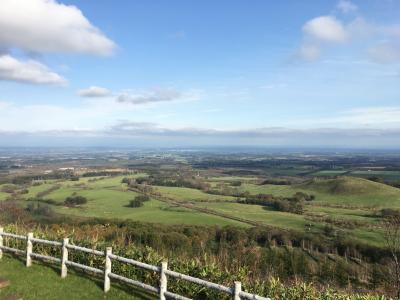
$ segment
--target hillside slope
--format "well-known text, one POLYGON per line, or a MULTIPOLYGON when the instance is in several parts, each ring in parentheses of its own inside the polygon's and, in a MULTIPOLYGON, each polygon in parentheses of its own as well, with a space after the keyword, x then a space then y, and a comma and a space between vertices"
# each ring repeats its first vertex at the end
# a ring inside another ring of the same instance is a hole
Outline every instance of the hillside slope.
POLYGON ((315 178, 308 181, 298 186, 301 186, 306 189, 310 189, 337 195, 372 195, 370 194, 379 195, 396 195, 400 196, 400 189, 384 184, 376 182, 371 181, 363 178, 351 177, 344 176, 333 179, 323 179, 315 178))
POLYGON ((344 176, 333 179, 325 179, 315 178, 295 186, 295 188, 311 193, 315 193, 317 196, 317 201, 321 201, 333 203, 353 205, 358 205, 380 207, 400 207, 400 189, 384 184, 375 182, 361 178, 344 176))

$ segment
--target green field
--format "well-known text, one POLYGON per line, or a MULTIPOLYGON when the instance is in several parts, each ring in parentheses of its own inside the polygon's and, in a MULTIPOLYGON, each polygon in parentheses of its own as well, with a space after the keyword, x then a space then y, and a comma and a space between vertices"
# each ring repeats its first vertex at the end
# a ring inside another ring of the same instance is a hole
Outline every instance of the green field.
POLYGON ((296 185, 265 185, 245 184, 241 186, 242 190, 248 191, 253 194, 261 193, 279 196, 288 197, 299 191, 317 196, 314 202, 318 204, 351 206, 383 208, 389 207, 396 208, 400 208, 400 189, 395 188, 387 185, 370 181, 362 178, 346 177, 342 177, 337 179, 314 179, 302 184, 296 185))
POLYGON ((363 177, 379 177, 386 180, 392 181, 396 180, 400 180, 400 171, 395 171, 375 170, 360 170, 358 171, 353 171, 349 174, 352 176, 363 177))
POLYGON ((9 194, 2 192, 0 192, 0 201, 7 199, 9 196, 9 194))
MULTIPOLYGON (((72 181, 67 181, 57 182, 61 187, 45 196, 44 199, 50 199, 62 204, 53 207, 56 212, 63 214, 82 217, 94 217, 118 219, 127 219, 138 221, 171 224, 212 225, 218 225, 222 226, 226 225, 247 226, 247 225, 236 221, 176 206, 153 199, 151 201, 145 202, 143 207, 135 208, 126 207, 133 198, 138 194, 128 190, 126 185, 120 182, 125 176, 116 176, 114 177, 97 178, 94 181, 87 178, 81 178, 78 182, 72 181), (73 208, 62 205, 63 201, 74 193, 85 197, 89 200, 85 205, 73 208)), ((216 196, 207 194, 194 189, 167 188, 171 193, 167 195, 181 199, 192 200, 209 198, 207 199, 233 199, 233 197, 216 196)), ((30 187, 26 199, 39 193, 50 188, 56 183, 52 182, 43 184, 39 186, 30 187)))
POLYGON ((198 206, 207 208, 222 212, 224 213, 236 215, 250 220, 260 222, 261 224, 268 225, 276 227, 299 230, 303 230, 307 223, 303 216, 282 212, 275 211, 266 209, 262 206, 258 205, 250 205, 235 203, 199 203, 198 206))
MULTIPOLYGON (((160 194, 161 198, 157 197, 145 202, 142 207, 134 208, 128 207, 129 201, 139 194, 128 189, 128 185, 120 183, 125 176, 112 176, 110 177, 92 177, 80 178, 79 181, 53 180, 47 181, 40 185, 27 187, 29 192, 20 196, 26 199, 36 197, 39 193, 48 192, 41 198, 54 201, 58 205, 51 205, 54 211, 61 214, 80 217, 95 217, 113 219, 127 219, 137 221, 170 224, 207 225, 217 225, 221 226, 230 225, 246 227, 253 222, 263 225, 299 231, 308 231, 323 232, 326 222, 355 238, 373 244, 382 244, 382 233, 379 228, 381 220, 377 214, 381 208, 400 208, 400 189, 361 178, 348 176, 332 179, 314 178, 300 184, 288 185, 258 185, 255 177, 209 177, 204 179, 216 188, 222 188, 230 185, 231 181, 242 180, 241 186, 235 187, 236 190, 253 194, 270 194, 274 196, 290 197, 297 192, 303 192, 315 196, 315 200, 306 203, 303 215, 277 211, 259 205, 241 204, 236 202, 238 197, 210 194, 198 189, 179 187, 153 186, 153 191, 160 194), (74 194, 84 196, 88 202, 83 205, 75 207, 68 207, 63 204, 66 198, 74 194), (239 221, 234 218, 241 218, 244 222, 239 221), (56 185, 57 189, 50 190, 56 185)), ((0 198, 3 200, 11 194, 1 193, 0 198)), ((137 174, 137 178, 146 174, 137 174)))
POLYGON ((73 299, 85 299, 89 300, 96 299, 124 299, 128 300, 141 299, 155 299, 157 298, 135 290, 126 286, 112 285, 111 290, 106 294, 103 293, 101 280, 87 275, 80 274, 70 271, 65 279, 60 279, 59 268, 50 267, 36 262, 29 268, 25 268, 24 261, 5 255, 0 261, 0 277, 10 280, 11 285, 3 289, 0 289, 0 298, 12 295, 17 295, 25 299, 33 300, 52 299, 66 300, 73 299))
POLYGON ((322 170, 311 174, 313 175, 311 176, 318 176, 322 177, 329 176, 339 176, 347 172, 348 171, 342 170, 322 170))
POLYGON ((197 202, 206 201, 216 202, 231 201, 235 201, 236 199, 235 197, 219 195, 214 195, 206 193, 196 189, 179 187, 170 187, 159 186, 155 187, 157 191, 161 192, 164 196, 173 198, 179 201, 199 201, 197 202))

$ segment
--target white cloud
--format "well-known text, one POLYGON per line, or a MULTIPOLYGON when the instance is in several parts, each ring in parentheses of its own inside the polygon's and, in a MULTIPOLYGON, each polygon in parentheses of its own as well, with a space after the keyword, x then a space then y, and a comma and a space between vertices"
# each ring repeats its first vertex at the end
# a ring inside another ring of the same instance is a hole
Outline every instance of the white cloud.
POLYGON ((67 83, 65 79, 56 73, 48 69, 48 67, 34 60, 21 61, 9 55, 2 55, 0 58, 0 80, 4 80, 21 82, 37 84, 42 84, 63 85, 67 83))
POLYGON ((78 53, 85 53, 99 55, 110 55, 116 47, 114 43, 88 21, 80 10, 74 6, 61 4, 53 0, 1 0, 0 11, 0 46, 7 48, 19 48, 29 51, 37 52, 78 53))
MULTIPOLYGON (((357 16, 345 23, 333 16, 326 15, 314 18, 305 23, 302 28, 303 34, 303 41, 298 50, 296 56, 306 61, 315 61, 320 58, 322 53, 326 48, 345 44, 344 45, 348 47, 355 45, 363 47, 372 61, 378 63, 395 63, 400 61, 400 45, 399 41, 400 33, 400 24, 381 25, 370 22, 366 20, 361 16, 357 16)), ((351 2, 347 1, 341 1, 338 5, 344 10, 349 11, 351 2)))
POLYGON ((358 9, 357 5, 356 5, 350 1, 346 0, 340 0, 337 5, 337 10, 338 8, 341 12, 346 14, 349 13, 357 11, 358 9))
POLYGON ((338 43, 343 42, 347 39, 347 34, 345 29, 343 25, 339 20, 332 16, 322 16, 309 20, 303 27, 303 32, 309 37, 317 41, 326 42, 338 43))
POLYGON ((392 42, 384 42, 372 47, 368 50, 368 53, 371 59, 376 62, 386 64, 400 62, 400 44, 390 43, 392 42))
POLYGON ((127 103, 135 105, 147 104, 161 102, 169 102, 177 100, 182 98, 183 94, 177 90, 171 89, 154 89, 154 90, 138 93, 123 93, 118 96, 116 100, 119 103, 127 103))
POLYGON ((110 96, 112 95, 111 91, 105 88, 101 87, 93 86, 91 86, 85 89, 82 89, 78 91, 78 95, 82 97, 96 98, 97 97, 105 97, 110 96))

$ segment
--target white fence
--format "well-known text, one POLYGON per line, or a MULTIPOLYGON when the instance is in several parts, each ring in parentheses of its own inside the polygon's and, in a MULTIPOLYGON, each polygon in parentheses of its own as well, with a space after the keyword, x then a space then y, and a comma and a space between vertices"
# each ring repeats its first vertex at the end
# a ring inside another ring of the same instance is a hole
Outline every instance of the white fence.
POLYGON ((61 265, 61 277, 65 279, 69 267, 80 269, 104 276, 104 292, 108 292, 111 287, 111 280, 115 280, 121 282, 158 294, 160 300, 172 299, 181 300, 190 300, 190 299, 167 290, 168 276, 193 283, 231 295, 233 300, 247 299, 260 300, 270 300, 272 299, 263 297, 243 291, 240 282, 235 282, 233 287, 228 287, 173 271, 168 269, 167 262, 162 262, 160 266, 156 266, 112 254, 112 248, 108 246, 104 252, 70 244, 68 238, 64 238, 62 242, 45 240, 44 239, 34 238, 33 233, 29 233, 25 236, 5 232, 0 226, 0 260, 4 251, 11 252, 18 255, 26 256, 26 266, 30 267, 32 263, 32 259, 39 259, 49 261, 61 265), (158 273, 160 277, 158 287, 154 287, 150 285, 131 279, 121 276, 112 272, 112 262, 113 260, 132 265, 139 268, 158 273), (68 258, 68 250, 80 251, 98 256, 102 256, 106 259, 103 270, 71 261, 68 258), (43 255, 33 252, 33 243, 37 243, 42 244, 59 247, 61 248, 61 258, 43 255), (4 247, 3 238, 12 238, 26 241, 26 251, 5 246, 4 247))

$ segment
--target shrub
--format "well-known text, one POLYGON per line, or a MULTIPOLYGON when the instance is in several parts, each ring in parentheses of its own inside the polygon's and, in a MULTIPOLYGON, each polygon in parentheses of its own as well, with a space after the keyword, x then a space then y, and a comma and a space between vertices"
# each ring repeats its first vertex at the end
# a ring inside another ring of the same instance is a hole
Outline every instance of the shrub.
POLYGON ((139 195, 135 197, 135 199, 136 201, 145 202, 150 200, 150 197, 147 195, 139 195))
POLYGON ((400 216, 400 210, 388 208, 383 208, 385 209, 381 209, 380 214, 382 217, 387 218, 392 217, 396 217, 400 216))
POLYGON ((68 206, 74 206, 81 205, 87 203, 87 199, 86 198, 82 196, 77 195, 75 196, 71 196, 66 198, 64 202, 65 205, 68 206))
POLYGON ((136 199, 133 199, 132 201, 131 199, 128 205, 128 207, 130 207, 134 208, 143 206, 143 201, 140 201, 136 199))
POLYGON ((134 207, 132 208, 139 207, 143 206, 143 203, 150 200, 150 197, 146 195, 137 195, 134 199, 129 202, 128 207, 134 207))

